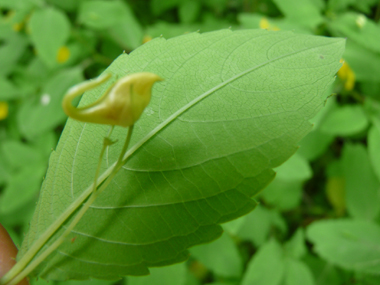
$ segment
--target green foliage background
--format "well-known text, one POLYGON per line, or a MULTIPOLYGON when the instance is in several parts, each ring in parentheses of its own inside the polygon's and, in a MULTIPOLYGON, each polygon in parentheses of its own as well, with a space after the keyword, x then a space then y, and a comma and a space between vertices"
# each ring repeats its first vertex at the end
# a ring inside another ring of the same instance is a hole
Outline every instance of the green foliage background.
MULTIPOLYGON (((189 262, 168 267, 153 269, 150 276, 123 279, 117 284, 255 284, 380 284, 380 228, 379 223, 380 201, 380 27, 380 1, 322 0, 285 1, 209 0, 187 1, 179 0, 125 1, 45 0, 0 0, 0 188, 0 221, 9 231, 16 244, 20 245, 32 215, 51 149, 55 147, 66 118, 60 106, 63 95, 69 87, 85 79, 97 76, 123 51, 130 52, 152 37, 163 36, 167 38, 198 30, 202 32, 230 27, 234 30, 248 28, 264 28, 272 30, 292 30, 297 33, 346 37, 347 43, 343 66, 331 90, 335 95, 327 100, 325 108, 313 119, 314 129, 300 144, 300 148, 292 158, 276 169, 277 177, 260 195, 260 206, 248 215, 223 225, 225 232, 217 241, 191 249, 192 256, 189 262)), ((68 281, 64 284, 111 284, 115 282, 95 281, 80 282, 68 281)), ((47 283, 32 280, 32 284, 47 283)))

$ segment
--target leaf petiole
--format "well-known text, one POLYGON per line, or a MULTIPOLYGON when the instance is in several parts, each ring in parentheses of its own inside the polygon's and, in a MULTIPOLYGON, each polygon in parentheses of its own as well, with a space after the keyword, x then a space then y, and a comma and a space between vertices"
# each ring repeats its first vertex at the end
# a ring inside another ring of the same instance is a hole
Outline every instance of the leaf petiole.
MULTIPOLYGON (((128 159, 128 157, 123 159, 130 142, 134 125, 131 125, 128 129, 128 133, 122 149, 117 161, 108 177, 100 187, 98 190, 97 187, 104 179, 98 179, 102 160, 106 149, 112 142, 109 138, 113 130, 114 126, 112 126, 107 136, 104 140, 102 149, 100 155, 93 186, 90 197, 88 199, 82 207, 61 236, 35 259, 28 265, 29 261, 34 257, 42 246, 31 256, 26 254, 17 264, 21 264, 13 272, 9 271, 2 279, 0 282, 2 284, 13 285, 17 284, 30 273, 43 261, 66 240, 67 237, 78 223, 88 209, 96 199, 106 188, 118 172, 128 159), (23 260, 27 255, 28 260, 23 260)), ((68 216, 63 220, 61 224, 70 216, 68 216)), ((50 236, 55 233, 50 231, 50 236)), ((12 269, 16 268, 16 264, 12 269)))

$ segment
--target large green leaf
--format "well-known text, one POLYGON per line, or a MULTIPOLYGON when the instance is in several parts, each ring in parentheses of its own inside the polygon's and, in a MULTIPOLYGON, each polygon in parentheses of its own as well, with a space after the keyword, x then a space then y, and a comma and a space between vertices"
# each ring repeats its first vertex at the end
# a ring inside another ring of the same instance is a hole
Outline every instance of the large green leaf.
MULTIPOLYGON (((130 72, 147 71, 156 73, 166 80, 154 86, 152 101, 135 127, 128 155, 130 159, 77 225, 68 240, 57 249, 34 273, 49 279, 85 278, 91 277, 109 279, 124 275, 142 275, 148 273, 148 267, 164 265, 182 261, 188 257, 187 247, 216 239, 223 232, 219 224, 246 214, 257 205, 252 198, 274 178, 273 168, 281 164, 296 151, 298 141, 311 130, 309 121, 323 105, 326 90, 333 80, 334 75, 341 65, 339 61, 344 49, 344 40, 295 34, 290 32, 271 32, 263 30, 250 30, 238 31, 222 30, 205 34, 193 33, 168 40, 158 38, 147 43, 130 54, 122 54, 106 71, 121 76, 130 72)), ((103 138, 110 127, 81 123, 69 119, 56 150, 51 156, 48 173, 43 185, 37 209, 19 255, 19 260, 41 234, 67 209, 74 209, 89 196, 103 138)), ((116 128, 111 138, 120 140, 110 148, 104 160, 101 179, 105 179, 119 153, 126 129, 116 128)), ((110 82, 85 94, 80 104, 85 105, 102 95, 110 82)), ((62 233, 61 229, 49 240, 48 245, 62 233)))

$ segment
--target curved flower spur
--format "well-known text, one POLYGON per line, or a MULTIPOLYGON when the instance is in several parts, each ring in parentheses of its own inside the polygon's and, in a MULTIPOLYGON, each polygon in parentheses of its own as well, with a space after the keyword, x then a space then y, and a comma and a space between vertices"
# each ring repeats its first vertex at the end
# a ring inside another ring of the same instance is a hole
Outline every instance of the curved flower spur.
POLYGON ((151 89, 154 83, 163 79, 154 73, 144 72, 127 75, 119 79, 107 89, 103 96, 93 103, 85 107, 76 108, 72 104, 73 99, 84 92, 104 83, 111 78, 111 74, 105 74, 92 81, 81 83, 71 88, 65 96, 62 103, 63 109, 68 116, 79 121, 102 124, 115 125, 126 127, 132 126, 140 117, 143 111, 150 102, 151 94, 151 89))

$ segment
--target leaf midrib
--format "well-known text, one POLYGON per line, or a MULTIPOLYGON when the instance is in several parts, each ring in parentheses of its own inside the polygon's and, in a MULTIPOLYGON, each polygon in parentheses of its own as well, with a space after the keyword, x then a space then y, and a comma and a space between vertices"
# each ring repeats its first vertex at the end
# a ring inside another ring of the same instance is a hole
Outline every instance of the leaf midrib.
MULTIPOLYGON (((332 44, 330 43, 322 45, 316 47, 306 48, 289 53, 275 58, 246 70, 231 78, 221 83, 215 87, 204 93, 199 96, 188 103, 177 111, 171 115, 164 121, 151 131, 142 139, 128 150, 125 155, 123 159, 126 160, 136 151, 150 139, 161 131, 171 123, 178 117, 184 113, 189 109, 216 91, 221 89, 230 83, 248 74, 253 71, 265 66, 276 61, 288 57, 286 56, 291 56, 295 54, 325 46, 332 44)), ((114 167, 112 164, 110 168, 114 167)))

